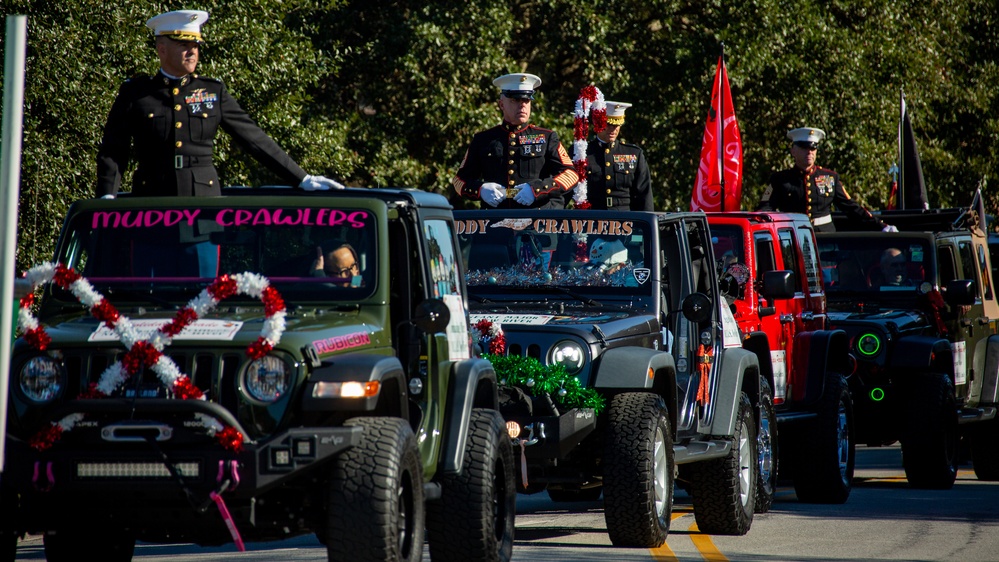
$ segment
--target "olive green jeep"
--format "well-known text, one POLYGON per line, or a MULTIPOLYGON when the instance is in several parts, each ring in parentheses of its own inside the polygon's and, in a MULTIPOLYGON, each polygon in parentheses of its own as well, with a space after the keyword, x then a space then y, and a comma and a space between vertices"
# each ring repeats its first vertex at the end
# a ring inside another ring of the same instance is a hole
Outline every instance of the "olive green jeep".
POLYGON ((351 189, 313 194, 278 188, 231 188, 214 198, 136 198, 79 201, 69 209, 53 262, 31 267, 26 276, 35 292, 22 299, 12 363, 0 516, 3 560, 13 560, 18 536, 43 533, 47 560, 131 560, 136 540, 207 545, 275 540, 313 532, 327 548, 329 560, 420 560, 426 539, 434 560, 507 560, 511 557, 516 495, 512 450, 498 406, 497 381, 489 361, 471 357, 464 283, 456 257, 457 242, 450 206, 442 196, 411 190, 351 189))

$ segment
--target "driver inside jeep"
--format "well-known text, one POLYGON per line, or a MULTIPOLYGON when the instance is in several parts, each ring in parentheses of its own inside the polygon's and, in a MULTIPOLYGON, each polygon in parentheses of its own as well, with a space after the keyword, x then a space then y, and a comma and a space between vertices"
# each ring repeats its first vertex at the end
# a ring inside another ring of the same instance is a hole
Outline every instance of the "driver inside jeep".
POLYGON ((356 250, 349 244, 345 243, 325 254, 321 246, 316 246, 317 256, 312 265, 311 276, 337 278, 343 280, 342 286, 356 287, 361 285, 360 264, 356 250))

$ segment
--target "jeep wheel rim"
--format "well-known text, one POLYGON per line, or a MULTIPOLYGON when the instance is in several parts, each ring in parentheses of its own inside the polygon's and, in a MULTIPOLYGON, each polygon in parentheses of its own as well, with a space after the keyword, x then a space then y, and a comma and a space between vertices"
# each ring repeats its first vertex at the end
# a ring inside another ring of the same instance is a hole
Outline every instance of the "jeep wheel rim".
POLYGON ((739 476, 740 498, 743 505, 747 505, 751 494, 756 490, 751 490, 752 472, 754 469, 754 461, 752 458, 752 445, 751 441, 747 436, 749 429, 744 423, 740 431, 739 446, 739 476))
POLYGON ((847 474, 848 472, 850 449, 850 445, 849 434, 850 430, 848 422, 845 404, 841 401, 839 407, 837 421, 838 455, 839 470, 841 479, 845 484, 849 485, 847 474))
POLYGON ((655 501, 655 507, 658 517, 662 518, 666 516, 665 512, 668 496, 670 489, 668 472, 671 468, 667 460, 667 454, 664 434, 661 427, 657 427, 654 438, 653 449, 653 469, 655 501))
POLYGON ((761 412, 760 425, 760 431, 758 439, 758 450, 760 477, 763 482, 769 482, 773 468, 773 460, 772 437, 769 418, 765 410, 761 412))

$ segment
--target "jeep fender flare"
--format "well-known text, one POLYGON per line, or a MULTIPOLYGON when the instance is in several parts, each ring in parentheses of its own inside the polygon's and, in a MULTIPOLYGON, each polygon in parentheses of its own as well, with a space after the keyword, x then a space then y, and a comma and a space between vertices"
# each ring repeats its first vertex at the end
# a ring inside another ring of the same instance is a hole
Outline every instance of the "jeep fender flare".
POLYGON ((772 389, 776 388, 774 377, 771 353, 768 335, 763 331, 754 331, 747 334, 743 340, 743 347, 756 355, 758 359, 761 375, 767 379, 772 389))
POLYGON ((663 397, 669 410, 671 429, 675 434, 677 427, 677 391, 675 365, 672 355, 664 351, 641 347, 618 347, 605 350, 593 364, 592 382, 589 386, 603 394, 608 400, 615 395, 625 392, 640 391, 653 392, 663 397))
POLYGON ((946 373, 953 384, 954 380, 953 353, 950 342, 945 339, 928 336, 909 336, 898 339, 890 351, 891 355, 889 359, 892 370, 897 373, 924 372, 931 370, 942 373, 946 373))
POLYGON ((301 406, 304 412, 343 411, 377 412, 409 420, 409 404, 407 396, 407 384, 402 366, 398 358, 391 356, 382 356, 356 353, 340 355, 322 362, 321 366, 315 369, 305 385, 301 406), (379 382, 380 389, 377 395, 364 398, 317 398, 312 395, 316 384, 323 383, 348 381, 379 382))
POLYGON ((981 390, 980 405, 993 405, 999 402, 999 335, 992 335, 978 345, 974 351, 972 364, 975 373, 982 373, 984 377, 981 390))
MULTIPOLYGON (((796 373, 803 373, 804 375, 803 384, 796 384, 792 391, 793 404, 797 409, 808 408, 818 403, 823 398, 827 370, 849 376, 851 370, 848 356, 849 346, 847 334, 842 330, 820 330, 809 332, 802 332, 795 335, 793 342, 793 365, 789 366, 796 373)), ((788 373, 789 383, 791 378, 791 373, 788 373)))
POLYGON ((461 473, 472 410, 476 408, 484 408, 498 410, 499 401, 496 375, 493 366, 489 361, 479 358, 474 358, 455 362, 451 368, 451 383, 448 388, 442 442, 442 451, 439 470, 447 474, 456 474, 461 473))
POLYGON ((746 349, 733 347, 721 349, 722 362, 717 371, 717 380, 713 386, 711 397, 711 414, 708 424, 698 423, 698 430, 702 433, 718 436, 730 436, 734 434, 742 393, 746 392, 754 407, 759 403, 759 381, 760 365, 757 355, 746 349))

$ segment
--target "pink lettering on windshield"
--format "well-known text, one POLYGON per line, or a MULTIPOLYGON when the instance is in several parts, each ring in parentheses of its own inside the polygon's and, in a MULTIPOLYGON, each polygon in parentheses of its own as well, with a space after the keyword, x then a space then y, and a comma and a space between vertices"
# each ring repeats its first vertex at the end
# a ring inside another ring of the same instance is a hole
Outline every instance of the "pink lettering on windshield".
MULTIPOLYGON (((333 209, 313 209, 309 208, 275 209, 262 208, 254 210, 242 209, 223 209, 216 212, 215 223, 224 226, 253 226, 262 225, 285 226, 345 226, 356 229, 365 228, 371 216, 367 210, 345 211, 333 209)), ((168 209, 160 210, 98 211, 92 215, 92 229, 149 228, 159 226, 172 227, 183 222, 192 227, 203 209, 168 209)))
POLYGON ((92 219, 92 229, 103 228, 147 228, 159 225, 170 227, 183 221, 192 226, 202 209, 184 209, 178 210, 168 209, 166 210, 107 211, 95 212, 92 219))

